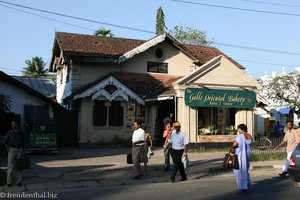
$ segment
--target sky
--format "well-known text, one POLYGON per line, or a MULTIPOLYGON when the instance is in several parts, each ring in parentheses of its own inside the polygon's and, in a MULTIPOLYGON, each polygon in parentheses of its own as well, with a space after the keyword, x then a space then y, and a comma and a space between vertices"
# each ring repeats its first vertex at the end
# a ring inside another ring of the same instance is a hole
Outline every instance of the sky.
POLYGON ((155 36, 155 29, 157 9, 161 6, 164 12, 166 27, 170 30, 177 25, 181 25, 207 32, 208 39, 214 41, 214 46, 238 62, 246 68, 246 73, 254 78, 258 78, 266 73, 271 74, 272 70, 278 73, 295 71, 295 67, 300 67, 300 39, 299 35, 300 25, 300 2, 296 0, 190 0, 183 1, 171 0, 71 0, 0 0, 0 50, 0 70, 11 75, 21 75, 23 67, 26 67, 25 60, 30 60, 34 56, 42 57, 49 67, 55 32, 65 32, 87 34, 93 34, 95 30, 102 28, 110 29, 115 37, 139 39, 147 40, 155 36), (36 9, 43 10, 80 18, 88 19, 89 21, 80 20, 56 15, 25 8, 20 6, 24 6, 36 9), (5 2, 21 5, 19 6, 9 5, 5 2), (143 31, 132 30, 130 29, 138 29, 143 31), (128 27, 128 29, 120 27, 128 27))

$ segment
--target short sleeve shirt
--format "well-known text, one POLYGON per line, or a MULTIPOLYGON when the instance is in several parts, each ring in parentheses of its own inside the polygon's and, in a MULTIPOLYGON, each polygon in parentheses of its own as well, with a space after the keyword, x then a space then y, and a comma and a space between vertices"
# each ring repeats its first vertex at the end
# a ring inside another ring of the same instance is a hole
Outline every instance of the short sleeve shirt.
POLYGON ((142 141, 146 141, 146 135, 144 130, 140 128, 138 129, 133 132, 132 140, 133 144, 135 142, 142 141))
POLYGON ((186 138, 184 133, 181 131, 177 132, 172 133, 170 141, 172 145, 172 148, 176 150, 180 150, 184 149, 184 146, 188 144, 188 142, 186 138))
POLYGON ((297 145, 297 134, 296 130, 292 129, 293 130, 287 130, 285 135, 283 139, 284 142, 288 142, 287 143, 286 151, 288 152, 292 152, 295 148, 297 145))

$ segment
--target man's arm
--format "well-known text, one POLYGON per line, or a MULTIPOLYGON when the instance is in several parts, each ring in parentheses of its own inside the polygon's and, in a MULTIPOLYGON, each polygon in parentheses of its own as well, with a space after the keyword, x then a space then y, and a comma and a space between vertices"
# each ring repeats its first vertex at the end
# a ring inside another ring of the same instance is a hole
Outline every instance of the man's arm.
POLYGON ((276 146, 274 150, 278 150, 282 145, 286 143, 287 142, 283 141, 278 145, 276 146))
POLYGON ((4 139, 4 144, 7 150, 9 150, 10 146, 9 145, 9 136, 10 132, 7 132, 4 139))

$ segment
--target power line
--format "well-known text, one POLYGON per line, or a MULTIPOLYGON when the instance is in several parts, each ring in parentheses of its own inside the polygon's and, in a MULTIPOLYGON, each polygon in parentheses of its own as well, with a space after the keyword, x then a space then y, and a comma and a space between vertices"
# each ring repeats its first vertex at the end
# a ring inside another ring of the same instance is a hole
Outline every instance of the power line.
POLYGON ((81 28, 86 30, 95 31, 92 29, 81 26, 70 23, 65 22, 58 20, 47 17, 40 15, 29 12, 19 9, 15 8, 5 5, 4 5, 0 3, 0 6, 6 7, 10 9, 16 10, 21 12, 35 16, 46 19, 57 22, 68 25, 79 28, 81 28))
POLYGON ((255 3, 261 4, 272 5, 278 6, 291 7, 300 7, 300 5, 290 4, 275 3, 267 2, 260 1, 250 0, 241 0, 243 1, 255 3))
POLYGON ((293 55, 299 56, 300 54, 299 52, 295 52, 283 51, 268 49, 253 47, 242 46, 240 45, 230 44, 215 42, 212 43, 215 44, 223 46, 227 46, 231 47, 244 49, 258 51, 272 53, 282 54, 293 55))
POLYGON ((281 66, 288 67, 295 67, 293 68, 298 67, 300 66, 300 64, 297 65, 285 64, 270 63, 266 62, 255 61, 240 59, 233 59, 237 61, 252 63, 257 64, 271 65, 274 66, 279 66, 283 67, 281 66))
POLYGON ((291 16, 300 17, 300 14, 294 13, 287 13, 271 11, 261 10, 250 9, 244 8, 234 7, 226 6, 211 4, 202 3, 189 1, 179 0, 170 0, 170 1, 182 3, 195 5, 211 7, 226 9, 235 10, 251 12, 260 13, 269 14, 280 15, 291 16))
POLYGON ((136 31, 153 34, 157 34, 153 31, 145 30, 131 27, 119 25, 103 22, 95 20, 88 19, 74 16, 63 14, 51 11, 44 10, 35 8, 22 5, 13 3, 11 3, 4 1, 0 0, 1 3, 7 4, 18 7, 22 7, 23 8, 32 10, 55 15, 70 18, 93 23, 101 24, 114 27, 121 28, 129 30, 136 31))

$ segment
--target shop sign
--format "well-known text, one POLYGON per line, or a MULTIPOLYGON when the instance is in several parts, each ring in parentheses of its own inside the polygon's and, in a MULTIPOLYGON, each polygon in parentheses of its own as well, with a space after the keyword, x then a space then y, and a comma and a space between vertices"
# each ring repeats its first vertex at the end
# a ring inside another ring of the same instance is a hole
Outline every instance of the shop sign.
POLYGON ((235 108, 252 108, 255 106, 256 102, 256 93, 252 91, 230 90, 218 90, 202 88, 187 88, 185 91, 185 101, 186 105, 193 107, 212 107, 235 108))

